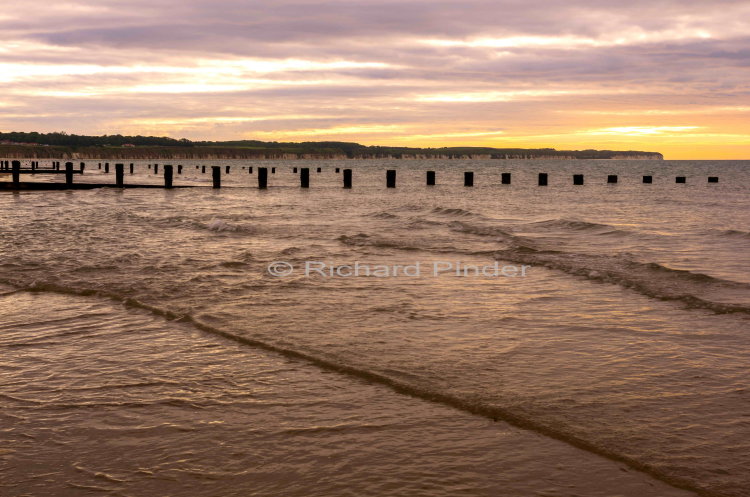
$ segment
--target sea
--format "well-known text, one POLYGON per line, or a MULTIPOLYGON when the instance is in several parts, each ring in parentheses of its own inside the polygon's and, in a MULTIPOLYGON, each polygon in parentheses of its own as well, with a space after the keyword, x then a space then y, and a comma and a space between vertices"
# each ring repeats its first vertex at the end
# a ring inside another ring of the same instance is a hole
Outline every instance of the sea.
MULTIPOLYGON (((0 496, 284 496, 484 496, 605 497, 750 496, 750 161, 490 160, 372 160, 158 161, 135 161, 135 175, 125 174, 125 183, 161 185, 164 163, 175 165, 176 188, 0 192, 0 496), (222 166, 222 189, 211 189, 211 166, 222 166), (310 189, 299 188, 299 168, 310 168, 310 189), (259 167, 268 168, 268 189, 256 188, 259 167), (343 169, 352 169, 353 188, 342 188, 343 169), (386 188, 386 170, 396 170, 396 188, 386 188), (426 171, 436 172, 436 186, 425 185, 426 171), (474 172, 474 187, 463 186, 466 171, 474 172), (549 185, 537 186, 538 173, 549 173, 549 185), (584 185, 573 185, 573 174, 584 174, 584 185), (511 184, 500 184, 503 172, 511 173, 511 184)), ((114 184, 114 161, 107 175, 96 160, 86 160, 86 170, 75 182, 114 184)), ((39 175, 22 180, 61 181, 61 176, 39 175)))

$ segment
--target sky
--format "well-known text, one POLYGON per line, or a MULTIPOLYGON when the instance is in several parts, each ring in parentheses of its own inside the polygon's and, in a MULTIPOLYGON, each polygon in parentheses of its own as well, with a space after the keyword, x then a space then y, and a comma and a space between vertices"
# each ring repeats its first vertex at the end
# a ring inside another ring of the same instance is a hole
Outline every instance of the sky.
POLYGON ((212 140, 317 141, 353 141, 368 145, 421 146, 472 146, 659 151, 669 159, 750 159, 750 1, 630 0, 512 0, 398 0, 245 1, 233 0, 3 0, 0 12, 0 131, 63 131, 80 134, 136 134, 212 140))

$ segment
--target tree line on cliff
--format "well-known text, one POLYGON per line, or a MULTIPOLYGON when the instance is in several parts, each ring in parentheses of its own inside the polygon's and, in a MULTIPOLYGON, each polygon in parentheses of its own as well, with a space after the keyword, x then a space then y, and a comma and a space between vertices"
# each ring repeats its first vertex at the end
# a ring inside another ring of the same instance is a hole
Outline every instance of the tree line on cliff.
POLYGON ((660 156, 659 153, 638 151, 582 150, 557 150, 553 148, 528 149, 520 148, 464 147, 417 148, 411 147, 367 146, 356 143, 331 141, 311 142, 267 142, 255 140, 217 141, 195 141, 165 137, 109 135, 93 136, 69 134, 64 132, 45 133, 31 132, 0 132, 0 143, 4 145, 45 146, 58 147, 68 152, 86 151, 90 153, 92 148, 114 148, 131 147, 159 149, 161 156, 173 149, 176 154, 182 155, 190 149, 194 152, 210 148, 212 152, 231 151, 233 155, 237 155, 237 151, 243 151, 245 155, 274 155, 283 154, 303 156, 321 156, 357 158, 388 157, 480 157, 503 158, 529 158, 550 157, 586 159, 606 159, 610 158, 647 155, 660 156))

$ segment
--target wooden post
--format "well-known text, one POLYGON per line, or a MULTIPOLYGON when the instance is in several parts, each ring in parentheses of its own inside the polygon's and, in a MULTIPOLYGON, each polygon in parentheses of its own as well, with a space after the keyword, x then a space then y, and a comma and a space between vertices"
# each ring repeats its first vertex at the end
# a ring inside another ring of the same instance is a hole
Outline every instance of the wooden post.
POLYGON ((267 187, 267 179, 268 169, 264 167, 259 167, 258 170, 258 188, 261 189, 266 189, 267 187))
POLYGON ((173 166, 171 165, 164 165, 164 184, 165 188, 170 189, 173 187, 173 166))
POLYGON ((548 174, 546 173, 539 173, 538 178, 538 186, 547 186, 548 184, 548 174))
POLYGON ((501 173, 501 184, 511 184, 511 173, 505 172, 506 173, 501 173))
MULTIPOLYGON (((116 187, 120 188, 124 188, 124 164, 116 163, 115 165, 116 187)), ((132 163, 130 166, 131 175, 132 173, 132 163)))
POLYGON ((679 176, 675 178, 676 183, 683 184, 687 183, 686 182, 686 177, 682 176, 679 176))
POLYGON ((65 165, 65 171, 66 185, 71 186, 73 183, 73 163, 71 162, 66 162, 65 165))
POLYGON ((653 177, 650 175, 644 175, 642 181, 645 184, 651 184, 653 181, 653 177))
POLYGON ((616 175, 608 175, 607 179, 607 183, 614 184, 618 183, 618 176, 616 175))
POLYGON ((719 182, 719 178, 717 177, 709 176, 707 180, 709 184, 710 183, 717 183, 719 182))
POLYGON ((221 188, 221 170, 220 166, 212 166, 212 171, 213 189, 217 189, 221 188))
POLYGON ((429 186, 434 186, 436 183, 436 175, 435 171, 427 171, 426 174, 426 185, 429 186))
POLYGON ((387 170, 386 173, 386 178, 387 188, 395 188, 396 186, 396 170, 387 170))
POLYGON ((230 168, 232 167, 227 165, 225 168, 225 173, 228 174, 230 173, 230 168))
POLYGON ((13 161, 12 162, 12 181, 15 187, 18 187, 20 182, 20 165, 21 165, 20 161, 15 160, 13 161))
POLYGON ((576 185, 583 185, 584 183, 584 176, 581 174, 577 174, 573 175, 573 184, 576 185))
POLYGON ((309 188, 309 168, 301 168, 300 177, 300 187, 303 188, 309 188))
POLYGON ((473 187, 474 185, 474 173, 469 171, 465 171, 467 172, 464 172, 464 186, 467 187, 473 187))
POLYGON ((352 170, 350 169, 344 169, 343 172, 343 180, 344 188, 351 189, 352 187, 352 170))

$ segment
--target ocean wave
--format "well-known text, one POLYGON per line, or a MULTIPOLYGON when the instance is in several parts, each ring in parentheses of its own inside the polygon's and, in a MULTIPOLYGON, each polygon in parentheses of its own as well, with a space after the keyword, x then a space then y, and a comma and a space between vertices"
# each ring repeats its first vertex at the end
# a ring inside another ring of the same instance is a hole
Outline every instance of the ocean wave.
POLYGON ((707 295, 735 294, 739 292, 750 297, 750 284, 721 279, 700 273, 674 269, 652 262, 640 262, 623 255, 599 255, 539 250, 524 245, 514 248, 495 252, 495 259, 530 265, 546 267, 591 280, 615 284, 625 287, 652 298, 668 301, 678 301, 690 308, 710 310, 716 313, 750 313, 750 306, 746 305, 709 299, 707 295))
POLYGON ((368 215, 371 217, 382 219, 394 219, 398 218, 398 216, 394 214, 390 213, 386 211, 378 211, 380 212, 375 212, 368 215))
POLYGON ((195 226, 217 232, 227 232, 254 233, 254 229, 252 227, 244 225, 230 223, 222 219, 217 218, 213 218, 206 223, 195 223, 195 226))
POLYGON ((470 211, 459 208, 452 208, 434 207, 431 212, 434 214, 436 214, 457 217, 475 217, 479 216, 479 215, 470 211))
POLYGON ((750 238, 750 232, 739 230, 735 230, 732 229, 728 230, 724 230, 717 233, 721 236, 735 238, 750 238))
POLYGON ((458 221, 452 221, 447 224, 447 226, 451 231, 471 234, 481 236, 485 236, 494 237, 505 240, 511 240, 520 238, 510 233, 505 227, 487 226, 476 225, 458 221))
POLYGON ((564 231, 583 232, 597 233, 618 232, 623 231, 611 225, 578 220, 559 218, 520 224, 513 227, 515 231, 532 232, 564 231))
POLYGON ((226 233, 255 234, 257 230, 255 226, 246 224, 241 221, 247 221, 249 216, 226 215, 220 218, 216 217, 212 217, 206 221, 199 221, 192 217, 183 215, 179 215, 163 217, 158 217, 150 215, 121 209, 114 213, 114 218, 124 221, 152 225, 163 229, 170 228, 185 228, 199 230, 205 230, 220 233, 226 233))
POLYGON ((423 248, 403 243, 399 241, 370 236, 364 233, 359 233, 355 235, 342 235, 337 238, 337 240, 346 245, 355 246, 363 246, 383 248, 391 248, 410 251, 419 250, 423 250, 423 248))

